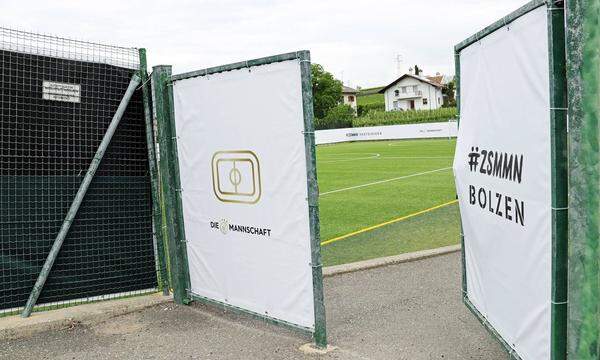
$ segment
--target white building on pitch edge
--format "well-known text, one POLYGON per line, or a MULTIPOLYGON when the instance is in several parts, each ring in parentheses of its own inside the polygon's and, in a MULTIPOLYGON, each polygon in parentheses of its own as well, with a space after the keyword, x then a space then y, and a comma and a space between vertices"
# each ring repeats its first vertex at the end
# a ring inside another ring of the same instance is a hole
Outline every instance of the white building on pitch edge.
POLYGON ((412 74, 404 74, 378 92, 384 94, 386 112, 387 111, 412 110, 431 110, 440 108, 443 105, 442 84, 435 82, 423 77, 412 74))

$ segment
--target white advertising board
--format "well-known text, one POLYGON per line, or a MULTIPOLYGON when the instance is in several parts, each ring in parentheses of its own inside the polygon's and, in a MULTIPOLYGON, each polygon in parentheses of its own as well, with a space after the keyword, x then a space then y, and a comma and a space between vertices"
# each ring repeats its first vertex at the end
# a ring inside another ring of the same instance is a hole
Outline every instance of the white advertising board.
POLYGON ((309 211, 307 197, 307 171, 300 61, 296 59, 179 80, 173 83, 174 105, 182 195, 182 203, 192 294, 310 329, 315 328, 309 211))
POLYGON ((315 131, 315 140, 317 145, 352 141, 386 140, 399 139, 442 138, 456 137, 457 133, 457 121, 445 121, 444 122, 413 124, 350 128, 321 130, 315 131))
POLYGON ((551 197, 551 146, 547 7, 541 6, 460 51, 460 123, 454 165, 464 236, 464 248, 468 299, 505 341, 522 359, 550 359, 552 262, 551 197))

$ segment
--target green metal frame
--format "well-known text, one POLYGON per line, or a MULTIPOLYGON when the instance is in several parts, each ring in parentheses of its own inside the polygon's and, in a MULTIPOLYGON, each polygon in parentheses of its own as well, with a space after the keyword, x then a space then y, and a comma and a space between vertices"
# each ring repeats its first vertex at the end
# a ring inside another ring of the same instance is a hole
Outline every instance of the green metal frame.
POLYGON ((600 0, 569 0, 567 4, 567 64, 569 103, 569 236, 569 282, 568 351, 570 359, 585 360, 600 360, 600 188, 600 126, 598 120, 600 116, 600 25, 600 0))
POLYGON ((547 0, 532 0, 520 8, 500 19, 469 37, 456 45, 455 48, 455 53, 460 53, 460 51, 496 31, 508 25, 515 20, 540 7, 541 6, 547 5, 547 0))
POLYGON ((311 260, 313 280, 313 287, 315 320, 314 339, 317 346, 321 348, 327 347, 326 317, 324 303, 322 265, 320 240, 319 195, 317 176, 314 125, 314 116, 311 71, 310 55, 309 51, 302 51, 298 53, 301 70, 302 94, 304 121, 304 130, 306 155, 308 199, 311 243, 311 260))
POLYGON ((172 103, 172 87, 170 81, 172 69, 170 65, 161 65, 153 67, 152 79, 154 95, 154 107, 157 124, 160 159, 159 165, 160 183, 160 190, 164 204, 162 208, 165 212, 164 218, 171 279, 170 283, 172 287, 175 303, 186 304, 191 301, 187 292, 189 288, 189 272, 187 262, 187 252, 185 242, 185 234, 183 227, 178 161, 176 143, 176 136, 173 118, 172 103))
POLYGON ((139 72, 142 84, 143 102, 144 109, 146 138, 148 153, 149 171, 151 183, 153 234, 155 245, 155 252, 157 268, 157 273, 159 284, 159 288, 165 296, 169 294, 169 286, 165 254, 163 232, 162 233, 163 223, 160 208, 160 193, 159 188, 157 163, 155 149, 155 141, 150 90, 150 85, 147 70, 146 48, 139 49, 140 68, 139 72))
POLYGON ((568 180, 567 143, 567 91, 566 68, 564 6, 562 1, 548 1, 548 27, 549 65, 550 72, 549 76, 551 143, 551 150, 552 232, 552 272, 551 303, 551 360, 562 360, 567 358, 567 302, 568 280, 568 180))
MULTIPOLYGON (((167 206, 172 223, 178 227, 176 232, 180 235, 170 234, 170 239, 184 239, 183 216, 181 201, 181 194, 178 190, 176 196, 172 195, 173 191, 180 189, 177 150, 176 143, 170 139, 176 140, 172 88, 172 83, 180 80, 243 69, 285 61, 298 61, 300 65, 302 89, 302 95, 305 145, 307 169, 307 182, 310 225, 311 259, 314 302, 315 324, 314 330, 267 316, 201 296, 193 293, 189 284, 189 269, 187 265, 187 252, 185 247, 177 252, 178 259, 171 258, 171 264, 174 260, 185 265, 185 269, 178 265, 176 272, 184 271, 186 275, 179 275, 187 281, 174 282, 174 291, 177 293, 185 290, 185 301, 194 300, 223 308, 237 313, 241 313, 298 331, 302 333, 312 335, 317 347, 323 348, 327 346, 326 323, 323 293, 323 282, 320 246, 318 192, 314 135, 310 55, 309 51, 298 51, 199 70, 176 75, 170 75, 170 70, 163 72, 165 78, 161 77, 160 83, 167 95, 168 100, 163 101, 169 104, 170 117, 156 115, 159 123, 159 129, 167 128, 165 124, 160 125, 160 122, 168 121, 169 130, 163 130, 163 135, 159 137, 161 152, 161 163, 166 160, 170 165, 175 185, 166 189, 167 198, 175 198, 176 207, 167 206), (165 153, 163 158, 163 149, 165 153)), ((155 67, 155 74, 159 70, 155 67)))
MULTIPOLYGON (((562 360, 567 358, 566 344, 567 340, 567 288, 568 284, 567 271, 568 225, 567 216, 568 180, 567 143, 567 91, 565 47, 564 7, 562 1, 546 0, 534 0, 485 28, 455 46, 455 56, 457 100, 457 107, 460 119, 460 51, 477 42, 482 38, 508 25, 518 18, 542 6, 548 7, 549 81, 550 97, 551 160, 552 222, 552 265, 551 316, 551 360, 562 360)), ((461 230, 462 258, 462 283, 463 301, 469 309, 506 350, 512 359, 521 359, 509 345, 470 301, 467 294, 467 279, 464 240, 464 235, 461 230)))
POLYGON ((226 303, 196 294, 190 291, 189 293, 191 300, 199 302, 227 311, 244 316, 248 316, 265 322, 271 324, 284 327, 294 331, 304 336, 313 336, 313 332, 312 329, 295 324, 259 313, 226 303))

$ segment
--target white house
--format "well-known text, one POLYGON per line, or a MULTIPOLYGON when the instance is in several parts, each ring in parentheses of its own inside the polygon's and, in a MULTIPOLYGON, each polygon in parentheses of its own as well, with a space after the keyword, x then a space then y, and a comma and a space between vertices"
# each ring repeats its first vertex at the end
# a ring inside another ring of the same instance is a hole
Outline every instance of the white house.
POLYGON ((343 100, 343 104, 350 105, 356 112, 357 106, 357 95, 358 91, 352 88, 345 86, 344 85, 342 90, 343 100))
POLYGON ((440 108, 443 104, 443 100, 442 89, 443 85, 425 78, 411 74, 404 74, 378 92, 384 94, 385 106, 385 111, 412 110, 431 110, 440 108))

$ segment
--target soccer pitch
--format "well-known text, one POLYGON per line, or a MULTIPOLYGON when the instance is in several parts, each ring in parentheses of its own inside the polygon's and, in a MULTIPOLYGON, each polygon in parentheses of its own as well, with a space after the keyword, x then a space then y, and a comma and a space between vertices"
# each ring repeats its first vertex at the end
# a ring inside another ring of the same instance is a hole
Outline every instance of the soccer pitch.
POLYGON ((325 265, 333 265, 379 257, 455 244, 459 242, 459 217, 453 176, 451 168, 454 154, 455 139, 425 139, 389 141, 359 142, 317 146, 317 167, 320 192, 320 213, 322 252, 325 265))

